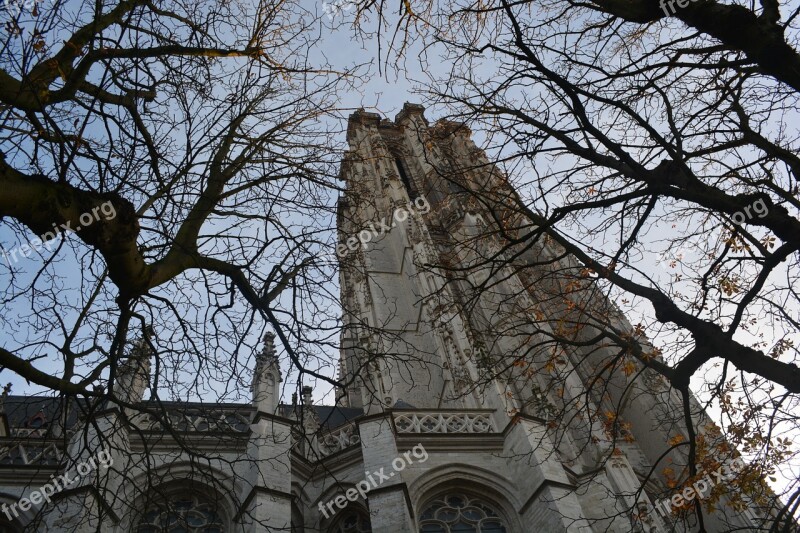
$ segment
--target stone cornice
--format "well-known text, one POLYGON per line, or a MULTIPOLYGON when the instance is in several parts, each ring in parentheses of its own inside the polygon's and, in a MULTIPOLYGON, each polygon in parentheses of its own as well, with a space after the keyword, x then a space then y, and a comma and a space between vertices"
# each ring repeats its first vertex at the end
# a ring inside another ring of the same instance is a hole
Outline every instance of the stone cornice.
POLYGON ((282 423, 289 425, 292 425, 298 423, 295 420, 275 414, 272 414, 261 411, 257 411, 251 423, 254 424, 258 423, 260 420, 264 419, 282 423))

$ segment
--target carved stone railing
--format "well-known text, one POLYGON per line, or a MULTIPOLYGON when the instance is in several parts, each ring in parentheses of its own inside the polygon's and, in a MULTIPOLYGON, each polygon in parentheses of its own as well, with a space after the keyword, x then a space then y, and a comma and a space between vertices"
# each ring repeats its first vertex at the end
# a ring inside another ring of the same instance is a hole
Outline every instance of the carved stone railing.
POLYGON ((11 428, 10 432, 12 437, 21 438, 43 438, 47 436, 47 428, 11 428))
POLYGON ((249 411, 237 409, 174 409, 170 409, 163 413, 155 414, 138 412, 132 417, 131 422, 142 431, 151 431, 164 432, 166 423, 172 430, 179 432, 246 432, 250 426, 252 415, 249 411))
POLYGON ((497 431, 489 412, 408 412, 394 414, 394 423, 398 433, 465 433, 469 434, 496 433, 497 431))
POLYGON ((57 465, 61 464, 63 456, 63 451, 54 443, 21 443, 0 446, 0 465, 57 465))
POLYGON ((360 437, 356 424, 351 423, 328 432, 314 435, 311 441, 311 454, 312 458, 321 458, 325 457, 354 445, 360 444, 360 437))

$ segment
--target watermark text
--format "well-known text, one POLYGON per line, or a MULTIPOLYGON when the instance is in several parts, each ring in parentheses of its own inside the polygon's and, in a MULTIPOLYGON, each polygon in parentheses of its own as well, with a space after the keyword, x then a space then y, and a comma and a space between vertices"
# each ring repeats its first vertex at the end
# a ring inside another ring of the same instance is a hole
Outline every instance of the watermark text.
POLYGON ((347 490, 344 495, 339 495, 326 503, 319 502, 318 507, 320 511, 326 519, 336 513, 335 506, 339 509, 344 509, 349 502, 353 502, 357 500, 359 496, 364 499, 369 491, 386 481, 394 477, 396 473, 401 471, 414 462, 412 458, 417 459, 420 463, 425 462, 428 458, 428 454, 421 443, 414 446, 411 450, 407 451, 401 456, 396 457, 391 463, 392 471, 386 473, 384 467, 372 473, 365 472, 366 479, 358 482, 354 487, 347 490))
POLYGON ((2 511, 10 521, 19 516, 19 511, 28 511, 34 505, 38 505, 43 502, 50 503, 53 495, 64 490, 74 484, 81 478, 100 467, 107 469, 113 465, 113 458, 107 449, 103 449, 94 457, 89 458, 88 461, 79 463, 76 468, 77 475, 71 478, 69 470, 59 476, 53 475, 48 483, 30 493, 27 498, 23 498, 10 506, 4 503, 0 507, 2 511))

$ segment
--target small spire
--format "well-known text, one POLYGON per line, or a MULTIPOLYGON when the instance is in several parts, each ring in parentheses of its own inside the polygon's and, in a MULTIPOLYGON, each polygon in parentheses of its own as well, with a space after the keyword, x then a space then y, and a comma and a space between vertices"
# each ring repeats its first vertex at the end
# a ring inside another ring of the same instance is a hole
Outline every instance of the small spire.
POLYGON ((144 335, 136 340, 132 349, 129 355, 129 359, 149 359, 151 354, 148 341, 153 338, 154 332, 151 324, 144 327, 144 335))
POLYGON ((4 388, 2 394, 0 397, 0 415, 0 436, 5 437, 10 434, 9 422, 5 412, 5 403, 12 386, 9 382, 4 388))
MULTIPOLYGON (((151 364, 151 359, 153 352, 150 347, 150 340, 155 336, 152 326, 148 325, 143 328, 143 335, 135 340, 127 358, 122 361, 118 369, 115 381, 114 388, 119 388, 120 397, 131 403, 142 401, 145 391, 149 385, 151 364)), ((95 390, 98 394, 100 391, 95 390)))
POLYGON ((313 388, 307 385, 302 387, 302 400, 303 404, 301 408, 301 417, 304 430, 306 435, 312 435, 317 432, 321 424, 319 417, 312 403, 312 396, 313 388))
POLYGON ((9 382, 3 389, 2 395, 0 395, 0 414, 4 414, 5 412, 5 402, 8 396, 12 386, 9 382))
POLYGON ((270 362, 276 360, 276 353, 274 344, 275 334, 269 331, 265 333, 263 338, 264 346, 261 352, 257 356, 257 362, 270 362))
POLYGON ((261 351, 255 354, 256 365, 255 366, 251 385, 252 401, 257 410, 265 413, 274 414, 278 407, 280 399, 280 388, 279 384, 282 380, 279 363, 274 344, 275 333, 266 331, 263 338, 264 345, 261 351))

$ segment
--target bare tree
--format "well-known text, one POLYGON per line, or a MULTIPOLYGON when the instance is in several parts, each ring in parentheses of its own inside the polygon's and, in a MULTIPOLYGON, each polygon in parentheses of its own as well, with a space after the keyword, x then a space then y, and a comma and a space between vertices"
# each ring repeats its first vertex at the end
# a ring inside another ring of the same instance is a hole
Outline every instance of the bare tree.
POLYGON ((4 344, 0 363, 33 383, 61 392, 91 394, 91 384, 116 364, 133 319, 137 330, 148 324, 182 324, 156 336, 163 341, 179 343, 171 349, 205 353, 222 332, 228 353, 238 350, 256 312, 277 326, 292 313, 278 319, 278 296, 307 264, 308 254, 323 245, 314 235, 330 217, 316 228, 300 218, 329 205, 334 145, 322 119, 336 85, 347 78, 305 59, 315 18, 294 4, 259 3, 251 7, 203 2, 157 6, 144 2, 123 2, 111 5, 82 6, 76 14, 61 4, 34 14, 23 10, 10 22, 3 50, 3 106, 2 217, 16 239, 5 251, 4 268, 11 281, 4 293, 4 306, 16 312, 4 318, 10 329, 27 330, 17 317, 34 325, 36 335, 4 344), (56 290, 53 285, 64 268, 84 273, 81 284, 56 290), (63 372, 43 371, 30 361, 57 351, 63 372), (202 304, 190 291, 194 283, 206 284, 202 304))
MULTIPOLYGON (((792 531, 800 497, 796 465, 797 405, 800 382, 797 354, 798 207, 797 54, 797 5, 787 5, 783 17, 776 2, 724 5, 714 1, 660 5, 655 2, 500 2, 409 2, 393 13, 384 2, 362 2, 358 12, 379 14, 385 63, 403 70, 406 55, 423 36, 421 60, 446 58, 447 69, 429 68, 422 86, 432 104, 448 109, 450 118, 480 132, 494 160, 439 171, 443 178, 466 188, 472 207, 494 215, 490 240, 498 245, 491 254, 475 242, 463 245, 479 260, 467 270, 457 269, 445 258, 430 267, 450 269, 456 284, 468 284, 469 302, 487 298, 512 272, 531 280, 529 290, 561 319, 539 327, 510 320, 504 336, 546 336, 541 348, 595 343, 614 352, 581 357, 574 371, 595 385, 598 398, 610 398, 609 420, 617 438, 624 413, 619 394, 608 394, 610 385, 624 391, 631 376, 653 372, 683 399, 682 420, 670 445, 684 452, 683 469, 654 465, 663 487, 682 485, 713 465, 711 450, 732 445, 751 465, 729 495, 735 508, 745 501, 781 508, 765 528, 792 531), (781 472, 783 504, 778 504, 764 482, 781 472), (619 309, 641 321, 630 328, 620 326, 619 309), (492 272, 482 286, 472 286, 474 269, 492 272), (459 178, 480 170, 498 182, 459 178), (720 428, 707 429, 709 411, 720 428), (702 405, 693 404, 691 389, 699 393, 702 405), (541 251, 546 248, 561 251, 552 257, 541 251)), ((517 358, 488 360, 494 372, 523 374, 558 368, 559 355, 541 361, 539 353, 524 352, 517 358)), ((547 391, 560 407, 561 420, 570 413, 570 399, 563 397, 566 375, 556 375, 547 391)), ((696 501, 686 519, 703 529, 703 504, 696 501)), ((534 310, 507 310, 508 315, 529 316, 534 310)))
MULTIPOLYGON (((222 414, 173 405, 170 401, 248 402, 253 363, 265 327, 276 331, 278 350, 296 372, 284 385, 299 385, 310 375, 332 382, 328 349, 338 341, 338 310, 330 304, 335 262, 330 259, 335 220, 336 168, 340 155, 337 91, 353 89, 358 72, 334 70, 314 52, 319 40, 319 14, 298 2, 136 1, 73 3, 20 3, 7 11, 0 55, 0 228, 3 239, 0 369, 25 379, 35 391, 59 398, 59 412, 45 435, 63 452, 71 442, 91 442, 92 431, 111 439, 103 444, 117 451, 126 449, 91 421, 112 404, 123 410, 127 418, 148 417, 160 438, 172 439, 198 463, 210 463, 215 451, 199 450, 183 434, 200 420, 222 414), (121 384, 139 372, 134 352, 152 357, 151 402, 141 405, 121 384), (85 436, 73 434, 77 415, 85 422, 85 436)), ((134 506, 160 482, 154 475, 127 504, 134 506)), ((137 432, 149 463, 154 434, 137 432)), ((132 456, 114 468, 123 476, 137 464, 132 456)), ((47 454, 35 455, 34 465, 47 466, 47 454)))

